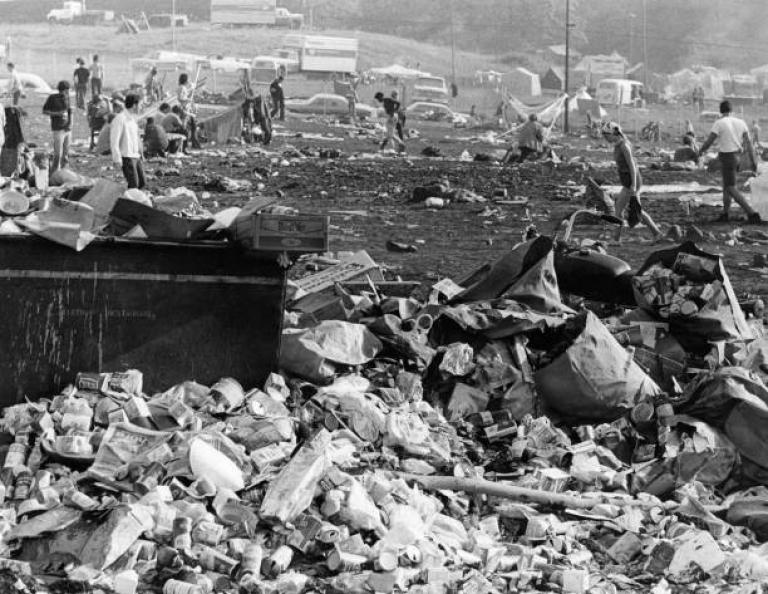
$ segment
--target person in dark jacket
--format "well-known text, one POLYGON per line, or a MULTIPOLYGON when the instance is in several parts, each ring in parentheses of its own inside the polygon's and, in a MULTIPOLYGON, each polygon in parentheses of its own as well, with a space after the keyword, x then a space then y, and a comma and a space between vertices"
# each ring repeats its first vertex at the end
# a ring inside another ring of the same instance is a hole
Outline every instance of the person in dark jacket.
POLYGON ((144 150, 147 158, 156 157, 165 157, 169 146, 169 140, 165 129, 160 125, 155 122, 153 117, 147 118, 144 133, 144 150))
POLYGON ((43 113, 49 116, 53 135, 53 145, 54 155, 50 170, 51 175, 60 168, 65 168, 69 162, 69 147, 71 139, 72 113, 69 97, 70 83, 64 80, 58 83, 58 93, 50 95, 43 106, 43 113))
POLYGON ((272 101, 272 109, 270 115, 273 119, 279 112, 279 121, 285 121, 285 102, 284 91, 282 86, 283 80, 283 76, 279 76, 270 83, 269 91, 272 101))

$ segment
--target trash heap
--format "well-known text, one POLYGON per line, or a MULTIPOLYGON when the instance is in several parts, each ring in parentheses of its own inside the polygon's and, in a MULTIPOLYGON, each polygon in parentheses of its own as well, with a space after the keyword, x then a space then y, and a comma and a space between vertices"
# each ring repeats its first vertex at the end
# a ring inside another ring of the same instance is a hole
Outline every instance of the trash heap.
MULTIPOLYGON (((585 303, 563 302, 558 290, 552 247, 538 238, 519 244, 503 258, 458 283, 446 279, 414 296, 397 296, 407 283, 387 283, 365 252, 339 258, 292 284, 278 372, 255 388, 226 377, 207 387, 191 380, 158 392, 145 388, 141 372, 80 373, 59 395, 6 408, 3 415, 2 526, 1 592, 155 592, 163 594, 349 592, 478 593, 551 592, 606 594, 620 592, 751 592, 768 578, 767 515, 768 339, 762 337, 762 320, 745 318, 719 259, 709 271, 715 279, 723 292, 715 317, 666 319, 652 305, 598 316, 585 303)), ((682 253, 704 258, 692 245, 651 256, 636 286, 684 272, 673 267, 682 253)))

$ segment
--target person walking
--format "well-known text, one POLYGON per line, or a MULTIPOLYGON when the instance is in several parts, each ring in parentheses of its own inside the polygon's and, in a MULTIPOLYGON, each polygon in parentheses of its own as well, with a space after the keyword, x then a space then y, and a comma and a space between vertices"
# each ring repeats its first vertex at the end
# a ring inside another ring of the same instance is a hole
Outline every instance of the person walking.
POLYGON ((193 149, 199 149, 200 145, 197 136, 197 122, 195 116, 194 93, 194 85, 190 82, 187 73, 183 73, 179 76, 178 83, 177 96, 178 104, 181 110, 182 116, 189 140, 193 149))
POLYGON ((65 168, 69 162, 69 148, 71 140, 72 112, 69 97, 70 83, 63 80, 58 83, 58 93, 50 95, 46 100, 43 107, 43 113, 49 116, 53 135, 53 160, 50 170, 51 174, 61 168, 65 168))
POLYGON ((85 111, 86 107, 86 97, 88 89, 88 85, 90 80, 90 70, 85 65, 83 58, 77 58, 77 67, 74 72, 73 77, 75 86, 76 98, 76 105, 78 109, 85 111))
POLYGON ((741 156, 745 150, 753 154, 753 148, 748 127, 744 121, 732 115, 732 104, 727 100, 721 102, 720 109, 721 117, 714 123, 709 136, 701 147, 699 154, 703 155, 713 144, 717 143, 719 151, 718 156, 721 166, 723 190, 723 213, 717 218, 717 222, 730 222, 729 213, 731 204, 734 199, 747 214, 747 223, 752 224, 763 224, 761 217, 751 206, 740 191, 736 187, 736 178, 739 167, 741 156))
POLYGON ((390 97, 385 97, 382 92, 376 92, 374 98, 381 103, 384 109, 386 118, 385 122, 386 134, 380 145, 380 150, 383 150, 391 144, 402 152, 406 149, 405 144, 396 134, 396 128, 398 120, 398 114, 400 107, 400 103, 390 97))
POLYGON ((99 55, 93 54, 92 63, 90 67, 90 71, 91 93, 92 97, 101 95, 103 89, 104 71, 104 67, 99 58, 99 55))
POLYGON ((282 75, 280 75, 275 78, 270 85, 269 90, 272 101, 272 109, 270 115, 273 119, 279 112, 279 121, 285 121, 285 102, 284 91, 282 85, 284 79, 282 75))
POLYGON ((22 95, 22 84, 14 63, 10 62, 7 65, 7 69, 9 73, 9 77, 7 89, 7 93, 12 102, 12 106, 17 106, 22 95))
POLYGON ((110 126, 110 145, 113 164, 121 168, 129 189, 143 189, 146 185, 145 177, 142 162, 142 150, 137 117, 140 98, 137 94, 128 94, 125 99, 125 109, 116 116, 110 126))
MULTIPOLYGON (((652 232, 656 241, 662 237, 662 233, 649 214, 643 210, 640 201, 640 192, 642 185, 642 179, 633 154, 631 145, 618 124, 610 122, 604 125, 601 131, 605 140, 613 145, 613 157, 618 170, 620 182, 622 187, 615 201, 615 215, 628 223, 629 227, 635 227, 641 220, 652 232)), ((616 241, 620 240, 622 228, 620 226, 615 237, 616 241)))

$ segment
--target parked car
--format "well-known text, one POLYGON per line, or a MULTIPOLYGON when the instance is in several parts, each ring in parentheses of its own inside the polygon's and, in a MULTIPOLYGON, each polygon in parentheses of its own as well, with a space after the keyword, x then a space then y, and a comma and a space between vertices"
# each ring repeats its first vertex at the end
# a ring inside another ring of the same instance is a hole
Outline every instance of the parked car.
POLYGON ((444 104, 428 102, 414 102, 406 108, 406 116, 415 120, 432 121, 440 121, 449 122, 457 126, 466 125, 468 121, 468 115, 457 113, 444 104))
MULTIPOLYGON (((324 115, 346 115, 349 111, 348 100, 344 96, 328 93, 319 93, 307 99, 292 99, 286 100, 286 110, 297 113, 324 115)), ((362 103, 356 103, 356 116, 363 119, 374 118, 377 116, 377 109, 366 104, 362 103)))

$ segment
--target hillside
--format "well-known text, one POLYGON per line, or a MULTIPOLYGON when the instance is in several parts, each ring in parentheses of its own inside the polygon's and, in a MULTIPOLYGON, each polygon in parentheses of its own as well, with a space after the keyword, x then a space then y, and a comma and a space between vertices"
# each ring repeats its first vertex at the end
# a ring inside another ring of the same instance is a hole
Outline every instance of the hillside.
MULTIPOLYGON (((46 78, 59 77, 69 70, 77 56, 88 56, 94 52, 103 55, 114 70, 127 69, 129 59, 142 56, 159 49, 173 49, 170 29, 157 29, 137 35, 117 34, 114 26, 93 27, 38 24, 4 24, 0 29, 0 37, 12 37, 14 57, 22 70, 38 72, 46 78)), ((360 68, 365 69, 397 62, 414 66, 418 63, 422 69, 441 75, 451 75, 451 48, 378 33, 346 31, 323 31, 327 34, 356 37, 360 40, 360 68)), ((225 29, 195 22, 190 27, 177 29, 177 51, 216 55, 254 56, 280 46, 286 31, 259 28, 225 29)), ((494 61, 494 56, 458 51, 456 55, 457 77, 463 78, 471 77, 475 70, 499 67, 494 61)))

